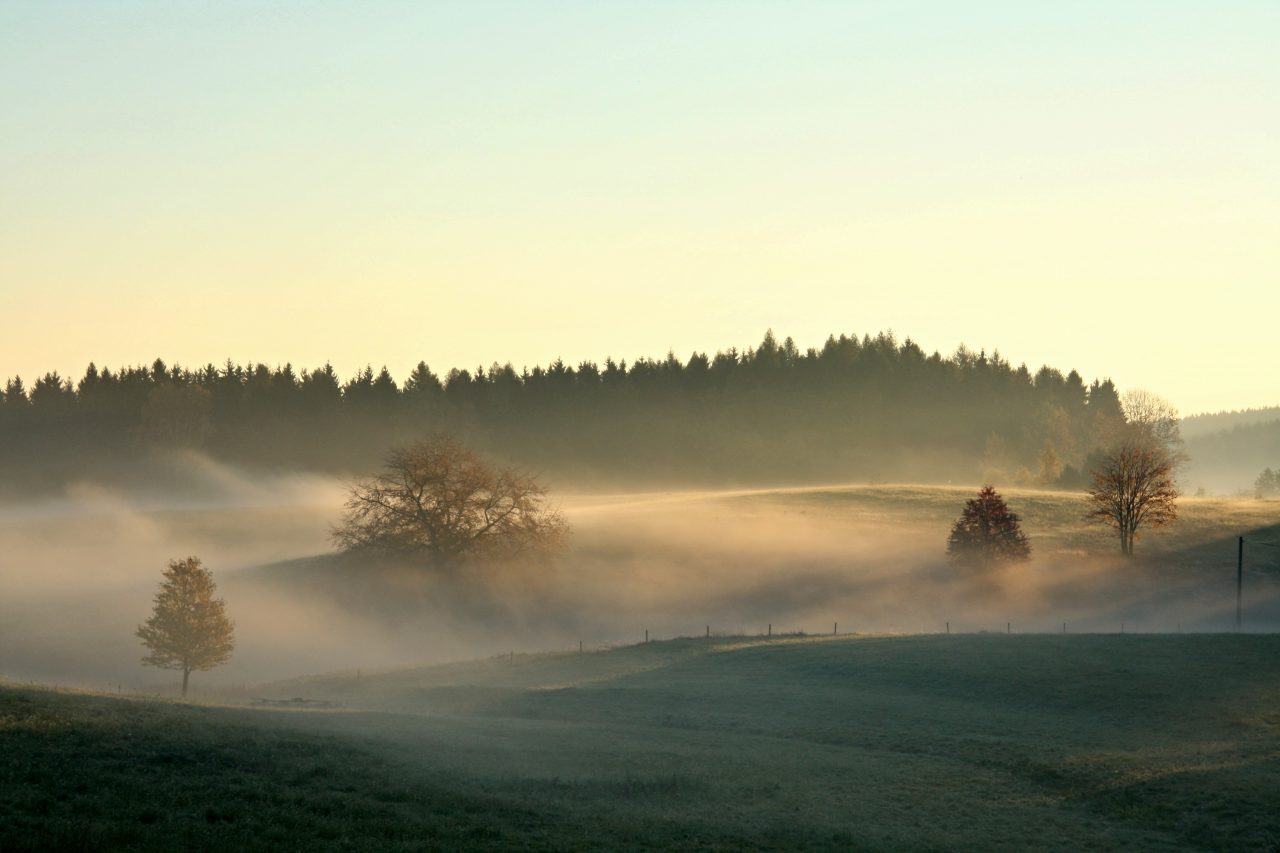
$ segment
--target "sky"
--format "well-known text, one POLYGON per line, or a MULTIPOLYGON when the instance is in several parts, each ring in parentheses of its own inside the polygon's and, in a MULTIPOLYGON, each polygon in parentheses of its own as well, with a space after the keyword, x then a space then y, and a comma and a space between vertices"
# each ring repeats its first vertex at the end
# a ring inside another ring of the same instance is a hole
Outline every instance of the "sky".
POLYGON ((368 364, 402 377, 421 359, 435 369, 677 354, 752 346, 771 328, 806 349, 833 334, 890 331, 945 354, 964 345, 1162 393, 1185 413, 1280 404, 1280 61, 1280 2, 1254 2, 716 2, 153 2, 0 2, 0 376, 81 375, 88 364, 263 362, 313 368, 329 360, 345 376, 368 364))

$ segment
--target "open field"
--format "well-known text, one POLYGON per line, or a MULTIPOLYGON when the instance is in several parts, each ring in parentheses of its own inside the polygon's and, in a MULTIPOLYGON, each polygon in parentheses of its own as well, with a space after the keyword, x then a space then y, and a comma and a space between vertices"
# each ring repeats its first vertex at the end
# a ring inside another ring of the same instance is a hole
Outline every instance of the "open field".
POLYGON ((519 655, 448 666, 307 678, 256 689, 249 696, 321 698, 341 705, 333 710, 286 711, 197 706, 54 692, 10 685, 0 688, 0 730, 6 758, 0 773, 0 847, 314 849, 483 849, 503 846, 558 849, 1274 849, 1280 837, 1280 636, 943 636, 677 640, 582 654, 519 655))

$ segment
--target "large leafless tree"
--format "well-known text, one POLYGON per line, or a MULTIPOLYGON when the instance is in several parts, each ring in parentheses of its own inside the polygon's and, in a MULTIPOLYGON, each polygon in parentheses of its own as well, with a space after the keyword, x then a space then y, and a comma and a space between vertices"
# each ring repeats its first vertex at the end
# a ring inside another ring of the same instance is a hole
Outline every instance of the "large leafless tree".
POLYGON ((561 514, 547 503, 546 490, 534 478, 516 468, 496 466, 449 437, 438 436, 392 451, 381 474, 350 489, 344 516, 331 535, 342 551, 369 551, 418 558, 434 568, 447 568, 479 558, 498 559, 554 553, 564 547, 570 529, 561 514))
POLYGON ((1091 471, 1092 486, 1089 492, 1091 507, 1087 518, 1113 527, 1119 535, 1122 553, 1131 557, 1140 530, 1145 527, 1156 528, 1166 526, 1177 519, 1177 499, 1181 495, 1176 483, 1176 472, 1186 458, 1179 433, 1177 412, 1166 401, 1148 392, 1132 392, 1123 399, 1127 422, 1098 465, 1091 471))

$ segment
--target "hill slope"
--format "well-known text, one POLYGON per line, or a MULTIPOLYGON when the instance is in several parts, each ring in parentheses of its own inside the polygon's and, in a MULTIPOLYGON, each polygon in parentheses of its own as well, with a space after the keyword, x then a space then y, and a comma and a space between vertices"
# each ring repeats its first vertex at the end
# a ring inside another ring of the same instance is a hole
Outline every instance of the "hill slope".
POLYGON ((272 831, 298 832, 286 846, 303 847, 318 838, 337 848, 449 847, 828 849, 1268 849, 1280 842, 1280 714, 1280 636, 1033 636, 969 635, 867 638, 690 639, 581 654, 518 656, 430 669, 305 679, 257 692, 341 701, 343 709, 292 713, 160 705, 0 688, 6 750, 1 847, 30 845, 43 828, 155 850, 183 838, 212 847, 266 846, 272 831))

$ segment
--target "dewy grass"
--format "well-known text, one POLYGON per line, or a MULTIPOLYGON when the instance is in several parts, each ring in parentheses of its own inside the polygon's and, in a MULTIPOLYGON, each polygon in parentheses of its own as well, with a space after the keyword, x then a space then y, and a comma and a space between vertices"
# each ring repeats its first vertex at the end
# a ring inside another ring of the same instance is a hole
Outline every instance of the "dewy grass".
POLYGON ((8 686, 1 690, 0 848, 413 849, 1271 849, 1280 843, 1280 715, 1280 637, 1213 635, 998 635, 680 640, 618 649, 353 676, 319 677, 256 690, 259 695, 300 695, 339 702, 337 711, 288 712, 144 702, 8 686))

